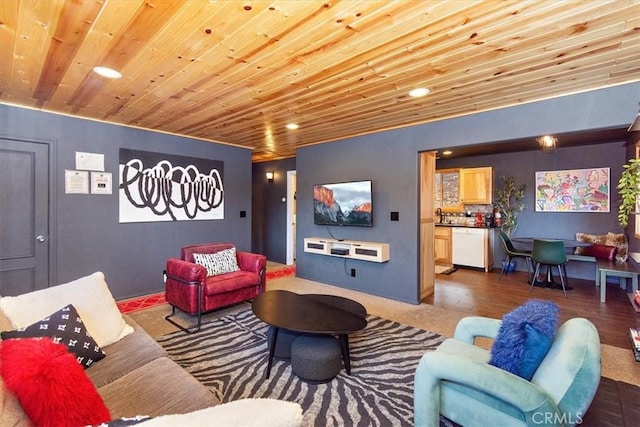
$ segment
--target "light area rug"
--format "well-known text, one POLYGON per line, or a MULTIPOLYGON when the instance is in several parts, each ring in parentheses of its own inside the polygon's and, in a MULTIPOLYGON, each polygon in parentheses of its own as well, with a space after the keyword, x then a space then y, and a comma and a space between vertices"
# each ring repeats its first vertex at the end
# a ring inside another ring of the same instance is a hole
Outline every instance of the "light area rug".
POLYGON ((330 382, 322 384, 310 384, 299 379, 292 371, 289 361, 274 359, 270 379, 265 378, 268 355, 267 335, 268 325, 256 318, 247 304, 247 308, 204 325, 199 333, 191 334, 177 332, 158 338, 158 342, 168 351, 170 357, 211 390, 221 402, 228 402, 246 398, 270 398, 298 402, 304 410, 303 426, 413 426, 413 399, 414 373, 420 358, 425 352, 434 350, 442 341, 442 337, 434 333, 370 315, 366 329, 350 335, 351 375, 347 375, 344 369, 330 382))
POLYGON ((435 268, 435 273, 438 274, 443 274, 447 275, 452 273, 456 271, 458 269, 452 266, 442 266, 436 265, 435 268))

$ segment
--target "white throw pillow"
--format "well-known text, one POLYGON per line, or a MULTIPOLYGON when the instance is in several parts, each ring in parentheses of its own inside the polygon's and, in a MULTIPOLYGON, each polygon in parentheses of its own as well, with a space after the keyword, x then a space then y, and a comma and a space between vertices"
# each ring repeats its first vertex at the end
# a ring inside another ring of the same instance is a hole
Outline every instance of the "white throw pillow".
MULTIPOLYGON (((0 310, 0 331, 8 331, 13 329, 13 326, 8 318, 0 310)), ((0 295, 0 299, 2 298, 0 295)))
POLYGON ((303 418, 302 409, 298 403, 272 399, 242 399, 185 414, 176 414, 157 417, 136 425, 147 427, 169 427, 202 426, 249 427, 300 427, 303 418))
POLYGON ((69 304, 73 304, 84 323, 89 333, 100 347, 104 347, 116 342, 125 336, 133 332, 133 328, 125 322, 108 287, 102 272, 97 272, 68 283, 36 291, 13 297, 0 297, 0 308, 15 328, 24 328, 36 322, 69 304))
POLYGON ((211 276, 239 271, 240 269, 237 263, 236 252, 235 246, 232 248, 213 253, 204 254, 194 253, 193 256, 195 263, 204 266, 207 270, 207 276, 211 276))

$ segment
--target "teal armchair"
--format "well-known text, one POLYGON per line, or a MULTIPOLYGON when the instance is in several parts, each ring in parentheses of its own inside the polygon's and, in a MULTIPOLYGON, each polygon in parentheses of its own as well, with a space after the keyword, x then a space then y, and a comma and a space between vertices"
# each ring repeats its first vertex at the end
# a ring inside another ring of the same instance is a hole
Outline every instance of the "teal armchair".
POLYGON ((601 356, 599 335, 594 325, 585 318, 573 318, 564 323, 557 331, 550 349, 530 381, 488 364, 491 356, 489 350, 473 345, 476 337, 496 338, 501 324, 501 320, 479 317, 466 317, 458 323, 453 338, 445 340, 436 351, 426 353, 421 359, 415 374, 414 407, 415 427, 438 427, 440 415, 466 427, 495 425, 506 426, 572 426, 581 422, 595 395, 599 384, 601 371, 601 356))

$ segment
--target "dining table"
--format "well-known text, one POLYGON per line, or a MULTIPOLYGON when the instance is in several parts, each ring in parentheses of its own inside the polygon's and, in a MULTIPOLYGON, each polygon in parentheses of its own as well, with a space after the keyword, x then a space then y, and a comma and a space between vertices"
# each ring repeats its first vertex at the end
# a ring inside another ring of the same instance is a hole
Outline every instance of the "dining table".
MULTIPOLYGON (((592 243, 571 239, 547 237, 512 237, 511 240, 514 243, 519 243, 532 248, 534 240, 557 241, 563 241, 566 250, 570 250, 570 253, 573 253, 573 250, 578 247, 587 247, 592 245, 592 243)), ((553 281, 552 270, 550 266, 547 266, 546 278, 545 281, 538 281, 536 276, 533 278, 534 282, 533 286, 544 287, 563 290, 562 285, 553 281)), ((572 288, 567 285, 565 290, 571 290, 572 288)))

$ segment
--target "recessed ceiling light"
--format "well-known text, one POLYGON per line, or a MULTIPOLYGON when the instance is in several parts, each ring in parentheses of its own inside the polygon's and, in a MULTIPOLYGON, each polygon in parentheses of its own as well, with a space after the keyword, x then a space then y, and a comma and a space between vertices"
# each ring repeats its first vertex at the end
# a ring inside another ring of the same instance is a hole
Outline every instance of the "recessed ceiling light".
POLYGON ((444 151, 443 150, 442 154, 447 156, 452 154, 452 151, 448 150, 444 151))
POLYGON ((299 129, 300 126, 298 124, 294 123, 290 123, 286 125, 287 130, 288 129, 293 130, 299 129))
POLYGON ((427 88, 415 88, 409 92, 409 96, 414 97, 420 97, 428 95, 430 92, 431 91, 427 88))
POLYGON ((104 77, 114 79, 118 79, 122 77, 121 73, 113 69, 107 67, 97 66, 93 68, 94 72, 104 77))

